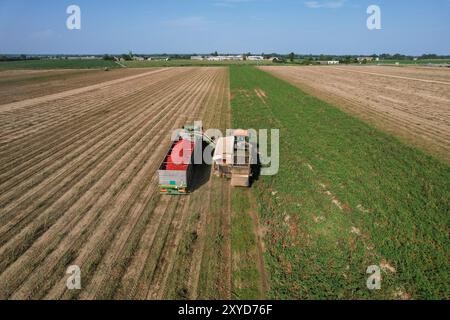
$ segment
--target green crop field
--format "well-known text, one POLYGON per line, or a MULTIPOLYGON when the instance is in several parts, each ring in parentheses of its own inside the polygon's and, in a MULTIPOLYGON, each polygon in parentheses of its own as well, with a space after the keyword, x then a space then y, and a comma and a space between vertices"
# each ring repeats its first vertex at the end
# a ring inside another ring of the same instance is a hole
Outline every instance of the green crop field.
MULTIPOLYGON (((45 59, 41 60, 11 61, 0 61, 0 70, 31 69, 89 69, 112 68, 120 68, 121 66, 113 61, 108 60, 96 59, 91 60, 87 59, 45 59)), ((130 68, 166 67, 201 66, 218 66, 241 65, 271 65, 274 63, 267 61, 258 62, 256 61, 203 61, 190 60, 176 59, 174 60, 164 61, 160 60, 146 61, 124 61, 120 63, 130 68)))
MULTIPOLYGON (((450 296, 449 241, 450 170, 449 166, 342 112, 335 107, 306 94, 292 85, 253 67, 230 66, 233 127, 280 129, 280 171, 276 176, 260 177, 251 190, 257 200, 262 227, 265 231, 264 243, 265 249, 264 257, 269 281, 269 298, 284 299, 323 299, 327 298, 350 299, 446 299, 450 296), (381 290, 368 290, 366 269, 373 264, 382 268, 381 290), (256 94, 255 89, 264 93, 265 97, 256 94)), ((253 250, 254 241, 240 241, 239 251, 253 250)), ((236 223, 246 227, 248 217, 242 217, 236 223)), ((248 272, 249 282, 255 277, 254 272, 248 272)), ((233 202, 240 202, 239 198, 234 197, 233 202)), ((237 209, 241 203, 234 203, 237 209)), ((235 237, 245 239, 241 234, 235 237)))
POLYGON ((108 61, 100 59, 94 59, 90 60, 86 59, 44 59, 42 60, 11 61, 0 61, 0 70, 27 69, 88 69, 111 68, 116 68, 120 66, 112 61, 108 61))
POLYGON ((253 61, 203 61, 193 60, 177 59, 166 61, 161 60, 145 61, 128 61, 120 62, 125 66, 133 68, 154 67, 170 67, 193 66, 198 66, 196 67, 205 66, 218 66, 243 65, 272 65, 273 63, 269 61, 259 61, 261 62, 253 61))

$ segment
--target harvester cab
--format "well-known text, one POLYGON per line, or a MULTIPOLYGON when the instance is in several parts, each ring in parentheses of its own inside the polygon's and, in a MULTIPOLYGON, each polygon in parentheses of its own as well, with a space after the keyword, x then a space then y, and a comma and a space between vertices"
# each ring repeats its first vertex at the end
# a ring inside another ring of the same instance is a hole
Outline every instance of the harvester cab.
POLYGON ((213 158, 213 171, 216 176, 226 178, 231 180, 231 185, 237 187, 249 187, 252 174, 253 153, 252 146, 250 142, 250 136, 248 130, 234 130, 230 136, 219 138, 216 145, 213 158))

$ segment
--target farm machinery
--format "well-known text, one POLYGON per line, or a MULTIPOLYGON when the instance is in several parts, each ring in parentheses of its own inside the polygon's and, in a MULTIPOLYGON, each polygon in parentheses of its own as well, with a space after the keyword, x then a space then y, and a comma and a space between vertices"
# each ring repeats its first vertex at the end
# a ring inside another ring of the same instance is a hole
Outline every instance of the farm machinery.
POLYGON ((231 180, 231 185, 237 187, 249 187, 252 174, 252 146, 249 140, 250 140, 249 132, 246 130, 234 130, 228 137, 219 138, 214 151, 213 162, 213 171, 216 176, 227 178, 231 180))
POLYGON ((196 168, 204 163, 196 163, 196 155, 203 155, 204 147, 207 146, 214 150, 212 161, 212 170, 214 175, 220 177, 230 179, 232 186, 249 187, 252 174, 251 166, 252 162, 252 146, 249 140, 249 133, 245 130, 234 130, 231 135, 219 138, 216 140, 207 136, 203 131, 202 127, 193 125, 185 125, 181 131, 177 132, 169 149, 165 155, 158 171, 160 193, 171 195, 184 195, 193 191, 193 183, 195 179, 196 172, 196 168))

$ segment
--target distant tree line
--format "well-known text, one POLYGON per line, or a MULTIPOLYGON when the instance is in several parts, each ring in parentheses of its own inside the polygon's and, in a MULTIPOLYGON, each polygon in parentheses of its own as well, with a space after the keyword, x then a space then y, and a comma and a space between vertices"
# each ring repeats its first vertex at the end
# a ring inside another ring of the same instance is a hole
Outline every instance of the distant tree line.
POLYGON ((420 56, 414 56, 398 54, 398 53, 393 55, 389 54, 382 54, 378 56, 380 59, 387 60, 410 60, 415 58, 422 59, 449 59, 450 55, 446 55, 428 54, 424 54, 420 56))
POLYGON ((23 55, 16 55, 18 56, 12 55, 0 55, 0 61, 18 61, 33 60, 37 60, 41 58, 34 56, 28 56, 21 54, 23 55))
POLYGON ((108 61, 116 60, 115 59, 115 57, 111 55, 106 54, 103 56, 103 60, 108 61))

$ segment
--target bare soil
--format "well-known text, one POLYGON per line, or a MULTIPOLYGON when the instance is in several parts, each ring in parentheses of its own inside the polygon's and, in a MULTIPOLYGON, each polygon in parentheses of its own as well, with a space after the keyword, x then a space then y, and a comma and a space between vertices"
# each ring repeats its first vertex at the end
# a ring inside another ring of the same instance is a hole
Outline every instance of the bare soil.
MULTIPOLYGON (((107 79, 99 75, 90 77, 91 70, 82 75, 84 86, 79 85, 78 75, 72 75, 74 83, 67 84, 64 92, 55 86, 39 96, 26 92, 27 84, 15 88, 9 97, 20 96, 21 101, 1 100, 0 117, 0 297, 4 299, 161 299, 170 297, 183 298, 229 298, 230 257, 220 249, 229 247, 229 195, 227 182, 211 179, 189 196, 181 197, 160 196, 157 186, 157 168, 169 144, 172 130, 197 120, 203 120, 205 128, 229 128, 229 97, 228 70, 224 68, 200 68, 186 67, 135 71, 107 79), (66 290, 66 271, 68 265, 77 265, 81 267, 82 290, 66 290)), ((40 72, 0 74, 0 79, 11 77, 17 80, 40 72)), ((47 84, 37 81, 42 88, 47 84)))
POLYGON ((260 68, 288 81, 309 93, 329 102, 379 128, 398 137, 405 142, 429 152, 450 164, 450 70, 443 68, 428 68, 373 66, 355 66, 321 67, 307 66, 309 67, 262 67, 260 68))

